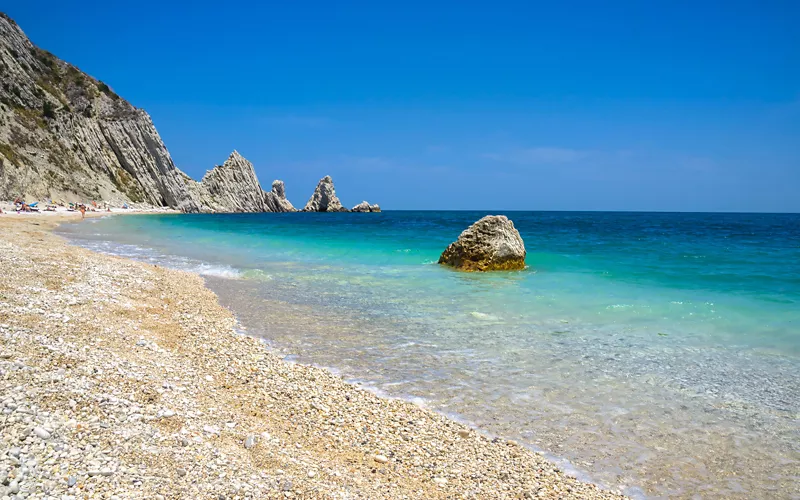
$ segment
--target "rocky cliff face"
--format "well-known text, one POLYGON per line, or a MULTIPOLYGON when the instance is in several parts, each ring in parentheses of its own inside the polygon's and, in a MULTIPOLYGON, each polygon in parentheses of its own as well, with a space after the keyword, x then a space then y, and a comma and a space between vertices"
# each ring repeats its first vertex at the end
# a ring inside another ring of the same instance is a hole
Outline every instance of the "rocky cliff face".
MULTIPOLYGON (((269 193, 262 190, 251 163, 235 151, 224 164, 209 171, 199 183, 177 169, 147 113, 134 107, 114 93, 109 86, 32 44, 13 20, 0 12, 0 199, 10 200, 21 197, 29 201, 51 199, 58 203, 104 201, 113 204, 166 206, 188 212, 284 212, 297 211, 286 198, 284 182, 275 180, 269 193)), ((304 211, 346 211, 336 196, 330 176, 322 179, 304 211)))
POLYGON ((32 44, 13 20, 0 13, 0 195, 0 199, 11 199, 21 196, 31 199, 51 198, 61 202, 99 200, 115 203, 140 203, 194 211, 198 210, 182 179, 183 175, 176 167, 147 113, 134 107, 119 97, 106 85, 32 44))
POLYGON ((200 182, 188 179, 187 186, 192 198, 202 210, 214 212, 264 212, 263 192, 257 178, 252 164, 244 158, 235 150, 221 166, 217 166, 206 173, 200 182))
POLYGON ((252 164, 235 150, 224 163, 207 172, 199 183, 184 175, 184 180, 193 201, 202 212, 290 212, 295 210, 291 203, 286 199, 284 183, 278 180, 274 181, 271 192, 264 192, 261 187, 252 164))
POLYGON ((313 194, 303 209, 304 212, 347 212, 348 210, 343 207, 335 192, 333 182, 330 176, 324 176, 319 182, 313 194))

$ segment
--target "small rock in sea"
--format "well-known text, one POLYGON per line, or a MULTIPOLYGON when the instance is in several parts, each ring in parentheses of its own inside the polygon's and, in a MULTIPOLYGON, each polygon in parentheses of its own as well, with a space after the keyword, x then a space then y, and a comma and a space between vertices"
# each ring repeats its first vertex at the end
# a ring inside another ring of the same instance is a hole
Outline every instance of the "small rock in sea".
POLYGON ((521 270, 525 268, 525 262, 526 252, 523 240, 512 222, 506 216, 486 216, 473 224, 461 233, 457 240, 449 245, 441 255, 438 262, 465 271, 521 270))
POLYGON ((254 447, 256 443, 256 436, 254 435, 248 435, 246 439, 245 438, 244 446, 246 449, 250 449, 254 447))
POLYGON ((50 438, 50 434, 48 431, 41 427, 35 427, 33 433, 37 436, 42 439, 48 439, 50 438))
POLYGON ((384 464, 388 462, 388 458, 386 456, 382 455, 376 455, 373 457, 375 461, 379 463, 384 464))
POLYGON ((462 438, 466 438, 469 437, 471 431, 463 429, 458 431, 458 435, 462 438))

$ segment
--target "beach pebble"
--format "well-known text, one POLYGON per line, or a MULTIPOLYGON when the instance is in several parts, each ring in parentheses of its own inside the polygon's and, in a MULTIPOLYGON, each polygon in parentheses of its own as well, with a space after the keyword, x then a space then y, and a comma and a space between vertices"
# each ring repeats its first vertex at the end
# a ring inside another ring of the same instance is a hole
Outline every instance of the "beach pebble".
POLYGON ((462 438, 466 438, 469 437, 471 431, 462 429, 458 431, 458 435, 462 438))
POLYGON ((245 438, 244 446, 246 449, 250 449, 254 447, 256 443, 256 436, 254 435, 248 435, 246 439, 245 438))
POLYGON ((48 431, 41 427, 35 427, 33 431, 35 435, 42 439, 49 439, 51 435, 48 431))
POLYGON ((372 458, 377 462, 383 464, 387 463, 389 459, 386 456, 382 455, 376 455, 372 458))

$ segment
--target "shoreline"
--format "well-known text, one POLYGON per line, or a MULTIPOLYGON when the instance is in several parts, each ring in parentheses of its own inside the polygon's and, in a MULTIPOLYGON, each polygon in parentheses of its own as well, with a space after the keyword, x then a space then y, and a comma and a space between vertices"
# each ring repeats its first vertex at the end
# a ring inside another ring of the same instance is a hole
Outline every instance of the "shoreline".
POLYGON ((617 494, 563 474, 552 461, 514 442, 489 437, 443 415, 399 399, 390 399, 344 380, 326 369, 286 361, 268 349, 263 340, 237 333, 234 314, 222 307, 199 275, 164 268, 69 245, 50 230, 69 217, 0 218, 0 265, 0 385, 4 449, 0 455, 0 496, 24 492, 56 496, 164 498, 453 498, 622 498, 617 494))

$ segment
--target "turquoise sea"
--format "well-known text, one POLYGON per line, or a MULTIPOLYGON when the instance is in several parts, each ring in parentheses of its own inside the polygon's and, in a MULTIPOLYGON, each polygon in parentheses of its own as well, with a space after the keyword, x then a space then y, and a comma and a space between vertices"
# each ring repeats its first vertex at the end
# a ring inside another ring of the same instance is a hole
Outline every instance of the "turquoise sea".
POLYGON ((386 395, 406 398, 474 425, 491 434, 514 439, 546 453, 576 475, 642 498, 800 498, 800 214, 727 214, 507 212, 526 241, 528 270, 489 274, 460 273, 435 264, 441 251, 484 212, 420 212, 390 211, 377 214, 305 214, 153 215, 115 217, 64 225, 59 231, 81 246, 201 273, 250 334, 259 335, 288 359, 324 366, 386 395))

